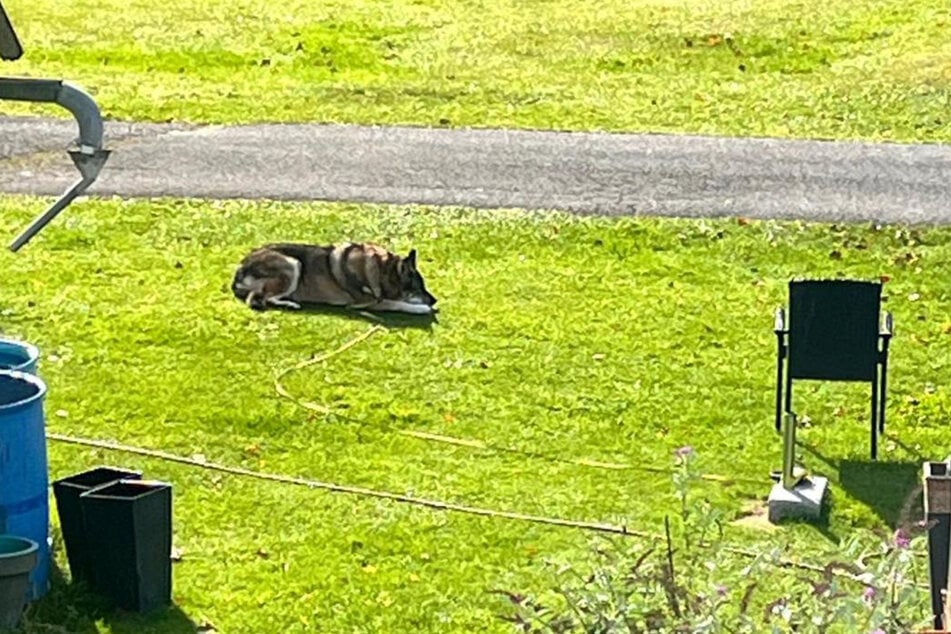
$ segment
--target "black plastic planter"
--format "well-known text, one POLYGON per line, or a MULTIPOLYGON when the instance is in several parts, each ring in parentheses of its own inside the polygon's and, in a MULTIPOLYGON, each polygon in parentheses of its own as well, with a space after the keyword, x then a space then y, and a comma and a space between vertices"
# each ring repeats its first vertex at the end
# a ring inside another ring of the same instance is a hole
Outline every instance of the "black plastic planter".
POLYGON ((21 618, 30 589, 30 574, 38 560, 39 544, 29 539, 8 535, 0 535, 0 631, 11 630, 17 626, 21 618))
POLYGON ((172 490, 169 484, 155 481, 121 480, 83 493, 80 498, 86 532, 93 589, 111 599, 119 608, 144 613, 171 603, 172 572, 171 567, 172 490))
POLYGON ((103 485, 123 479, 130 480, 141 480, 141 473, 112 467, 102 466, 55 481, 52 484, 66 552, 73 581, 91 582, 91 573, 88 555, 89 546, 87 542, 79 497, 82 493, 103 485))

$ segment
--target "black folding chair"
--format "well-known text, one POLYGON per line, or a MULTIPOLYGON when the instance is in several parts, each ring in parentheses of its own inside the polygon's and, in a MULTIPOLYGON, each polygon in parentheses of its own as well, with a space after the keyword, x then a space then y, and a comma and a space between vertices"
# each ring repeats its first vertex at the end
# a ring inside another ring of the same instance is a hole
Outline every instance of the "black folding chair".
POLYGON ((783 412, 792 412, 792 379, 871 382, 871 456, 874 461, 877 457, 878 435, 884 433, 885 423, 887 362, 889 342, 893 332, 892 314, 886 311, 883 329, 880 316, 882 284, 875 282, 841 280, 793 281, 789 285, 789 321, 787 329, 784 310, 780 308, 776 311, 774 331, 778 342, 775 428, 781 432, 783 412))

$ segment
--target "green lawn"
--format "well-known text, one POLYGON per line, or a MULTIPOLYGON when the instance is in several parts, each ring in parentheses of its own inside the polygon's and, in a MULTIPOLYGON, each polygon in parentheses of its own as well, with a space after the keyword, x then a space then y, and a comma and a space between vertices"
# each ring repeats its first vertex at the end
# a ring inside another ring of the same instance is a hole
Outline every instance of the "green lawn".
MULTIPOLYGON (((771 429, 775 346, 771 319, 791 275, 887 277, 887 305, 897 322, 890 376, 889 439, 876 466, 867 462, 867 390, 861 386, 803 385, 795 408, 812 422, 802 433, 805 464, 833 478, 832 516, 826 528, 792 527, 777 536, 734 526, 727 537, 735 543, 834 541, 852 531, 893 525, 924 459, 943 459, 951 450, 946 428, 951 402, 943 377, 949 372, 951 229, 910 232, 902 229, 761 222, 586 218, 560 214, 324 204, 91 200, 75 205, 19 254, 1 252, 0 331, 36 342, 43 350, 42 373, 49 385, 48 426, 54 432, 105 439, 261 470, 524 513, 616 523, 654 533, 675 502, 669 472, 671 451, 686 443, 698 448, 707 471, 737 480, 732 484, 708 482, 702 492, 733 516, 768 492, 767 472, 779 465, 779 440, 771 429), (227 292, 234 266, 250 247, 269 240, 333 241, 346 238, 375 240, 397 249, 419 248, 422 269, 443 310, 431 330, 398 324, 329 361, 286 378, 293 394, 331 406, 340 416, 317 418, 275 395, 273 373, 367 331, 371 322, 342 315, 249 310, 227 292), (421 440, 403 431, 422 431, 479 441, 515 451, 495 451, 421 440), (570 463, 578 458, 661 468, 661 472, 601 469, 570 463)), ((537 590, 547 586, 544 558, 584 561, 594 536, 576 530, 462 515, 242 478, 147 459, 50 443, 54 478, 102 462, 138 467, 176 485, 175 543, 184 553, 176 568, 176 613, 159 622, 104 615, 85 595, 59 590, 30 617, 30 632, 60 631, 178 632, 206 620, 223 632, 508 632, 494 616, 506 608, 488 589, 537 590)), ((44 205, 38 198, 0 197, 7 238, 44 205)))
POLYGON ((438 125, 693 132, 791 137, 841 137, 933 141, 951 140, 951 119, 948 115, 951 45, 946 35, 951 16, 944 0, 818 0, 710 3, 705 0, 605 0, 582 10, 571 0, 525 3, 508 0, 395 0, 385 3, 363 0, 263 2, 252 0, 170 0, 158 3, 135 0, 7 0, 6 4, 28 50, 25 60, 4 66, 4 73, 70 77, 93 91, 109 117, 223 123, 258 121, 320 121, 438 125))
MULTIPOLYGON (((951 368, 951 231, 762 222, 587 218, 559 214, 388 206, 116 200, 78 202, 18 255, 0 250, 0 331, 40 345, 50 431, 108 440, 259 470, 521 513, 618 524, 654 534, 676 503, 668 469, 672 450, 687 443, 697 448, 707 471, 728 481, 705 482, 701 493, 736 519, 766 495, 781 453, 772 423, 775 342, 771 317, 793 275, 887 278, 887 307, 897 319, 890 376, 889 434, 879 464, 868 463, 867 387, 828 384, 798 388, 796 410, 810 420, 801 434, 804 463, 833 479, 831 512, 825 526, 791 526, 777 534, 732 525, 726 538, 739 546, 797 543, 804 558, 847 535, 895 526, 924 460, 951 454, 945 423, 951 413, 951 396, 942 379, 951 368), (338 356, 289 376, 284 383, 296 396, 332 407, 334 417, 314 416, 275 394, 273 374, 366 332, 374 322, 341 313, 251 312, 227 292, 234 266, 249 248, 270 240, 336 241, 349 238, 420 250, 422 269, 443 310, 431 329, 389 319, 389 329, 338 356), (456 445, 413 437, 413 431, 456 438, 456 445), (624 464, 624 470, 584 466, 581 460, 624 464)), ((732 3, 606 0, 579 12, 577 2, 398 0, 265 3, 234 1, 4 0, 28 51, 25 60, 3 66, 4 75, 67 77, 92 91, 108 118, 209 123, 297 121, 951 141, 949 11, 945 2, 889 0, 732 3)), ((576 530, 454 513, 244 478, 146 458, 50 442, 53 478, 104 462, 139 468, 175 484, 176 610, 146 620, 111 613, 89 595, 58 580, 51 596, 28 614, 25 632, 185 633, 203 624, 220 632, 509 632, 497 617, 507 605, 487 590, 544 591, 553 582, 542 561, 588 562, 595 535, 576 530)), ((45 206, 38 198, 0 196, 6 241, 45 206)), ((0 113, 65 113, 3 101, 0 113)))

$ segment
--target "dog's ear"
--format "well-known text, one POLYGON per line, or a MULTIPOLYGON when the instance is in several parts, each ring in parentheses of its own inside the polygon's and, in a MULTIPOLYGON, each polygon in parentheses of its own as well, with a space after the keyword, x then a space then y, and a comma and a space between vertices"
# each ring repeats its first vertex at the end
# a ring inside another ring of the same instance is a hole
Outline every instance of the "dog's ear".
POLYGON ((417 252, 416 249, 412 249, 404 260, 410 269, 415 269, 416 267, 417 252))

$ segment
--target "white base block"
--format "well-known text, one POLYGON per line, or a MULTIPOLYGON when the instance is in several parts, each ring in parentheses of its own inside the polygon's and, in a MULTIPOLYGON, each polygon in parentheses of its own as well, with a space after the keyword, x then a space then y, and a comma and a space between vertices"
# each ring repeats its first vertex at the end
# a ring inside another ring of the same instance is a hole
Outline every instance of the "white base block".
POLYGON ((780 482, 774 485, 768 499, 768 518, 770 522, 775 523, 787 518, 806 519, 816 519, 820 516, 824 499, 828 486, 828 479, 820 476, 810 476, 802 480, 791 490, 786 490, 780 482))

